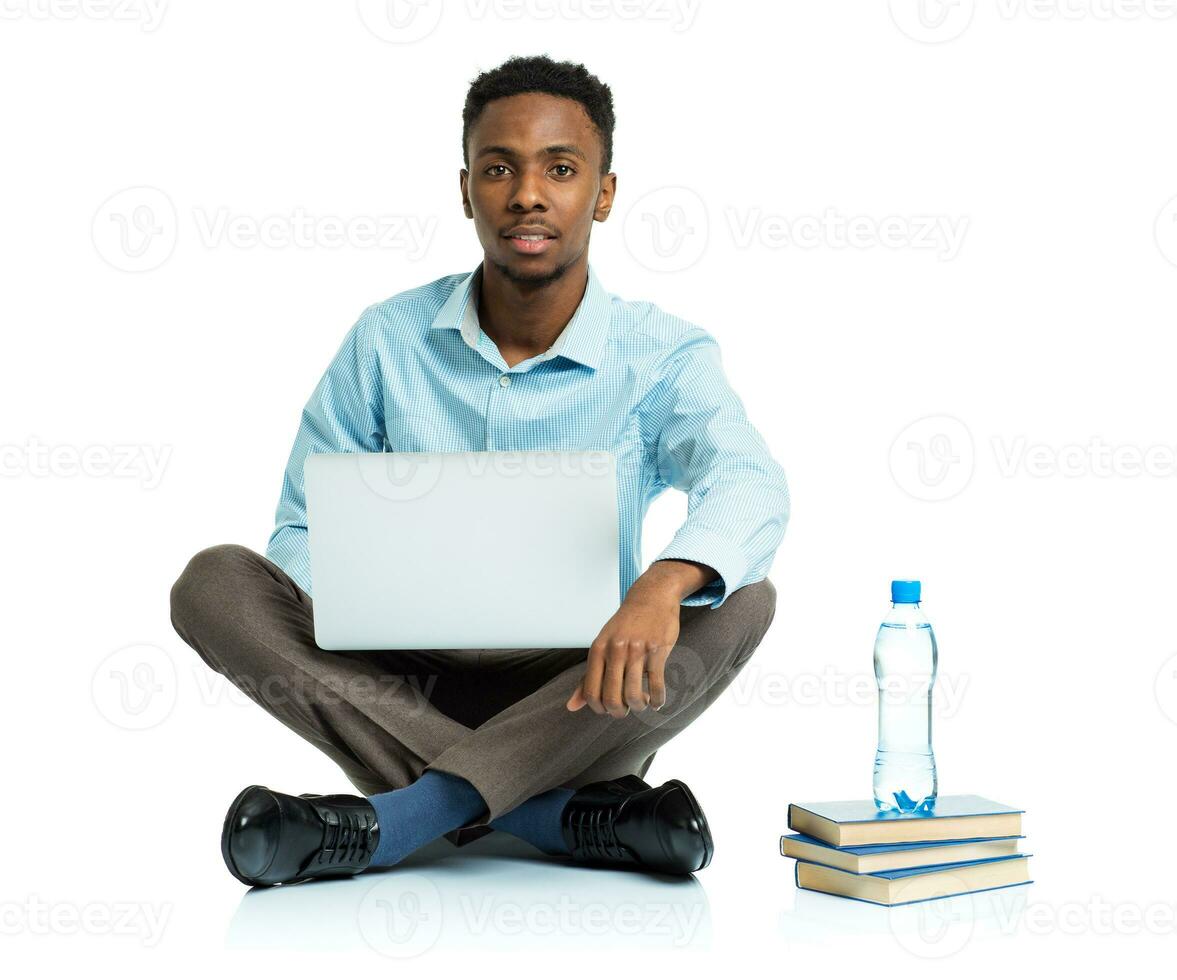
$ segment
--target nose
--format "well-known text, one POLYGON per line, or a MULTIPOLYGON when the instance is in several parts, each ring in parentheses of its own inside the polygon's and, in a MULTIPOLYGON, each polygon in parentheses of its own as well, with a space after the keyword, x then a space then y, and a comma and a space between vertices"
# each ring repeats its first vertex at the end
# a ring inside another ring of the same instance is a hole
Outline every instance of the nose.
POLYGON ((511 209, 515 211, 546 210, 546 196, 542 180, 543 175, 539 168, 531 167, 523 167, 519 171, 513 184, 510 205, 511 209))

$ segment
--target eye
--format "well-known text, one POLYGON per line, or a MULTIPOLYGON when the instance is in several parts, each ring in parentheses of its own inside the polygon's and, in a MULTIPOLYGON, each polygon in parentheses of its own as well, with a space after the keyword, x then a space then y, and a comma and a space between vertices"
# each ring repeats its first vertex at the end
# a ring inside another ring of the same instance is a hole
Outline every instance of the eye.
POLYGON ((562 168, 570 172, 567 174, 562 174, 559 176, 569 176, 576 171, 570 166, 566 164, 561 163, 555 165, 552 169, 562 168))
MULTIPOLYGON (((500 164, 496 164, 488 167, 484 172, 488 172, 497 169, 501 169, 505 170, 508 168, 504 165, 500 164)), ((493 176, 500 176, 497 174, 493 174, 493 176)))

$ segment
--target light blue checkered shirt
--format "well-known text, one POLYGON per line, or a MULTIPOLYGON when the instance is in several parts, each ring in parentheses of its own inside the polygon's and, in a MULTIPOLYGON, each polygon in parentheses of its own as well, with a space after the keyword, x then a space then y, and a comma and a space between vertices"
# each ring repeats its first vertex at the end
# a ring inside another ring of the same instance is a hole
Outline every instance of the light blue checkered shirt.
POLYGON ((717 342, 708 332, 647 302, 625 301, 603 289, 590 263, 586 291, 573 317, 548 351, 509 367, 495 344, 480 328, 477 311, 482 265, 471 273, 446 276, 367 308, 350 331, 305 406, 289 460, 266 555, 311 595, 303 470, 307 453, 352 451, 611 450, 616 458, 620 551, 620 596, 624 596, 641 571, 641 528, 649 504, 669 486, 688 493, 688 517, 658 559, 686 559, 712 566, 720 576, 683 600, 683 604, 720 606, 732 591, 765 578, 784 532, 790 508, 786 478, 725 378, 717 342))

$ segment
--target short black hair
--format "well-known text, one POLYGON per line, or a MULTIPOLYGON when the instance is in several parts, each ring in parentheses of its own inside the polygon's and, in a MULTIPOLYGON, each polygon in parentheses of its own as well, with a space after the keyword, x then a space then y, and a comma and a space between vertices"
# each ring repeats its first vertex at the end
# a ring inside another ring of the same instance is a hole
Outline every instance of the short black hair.
POLYGON ((529 92, 538 92, 575 100, 581 104, 598 133, 602 146, 601 175, 607 174, 611 168, 615 119, 611 89, 587 70, 583 64, 555 61, 545 55, 535 56, 514 56, 498 67, 480 74, 470 84, 463 111, 462 151, 464 164, 469 167, 467 143, 470 131, 488 103, 493 100, 529 92))

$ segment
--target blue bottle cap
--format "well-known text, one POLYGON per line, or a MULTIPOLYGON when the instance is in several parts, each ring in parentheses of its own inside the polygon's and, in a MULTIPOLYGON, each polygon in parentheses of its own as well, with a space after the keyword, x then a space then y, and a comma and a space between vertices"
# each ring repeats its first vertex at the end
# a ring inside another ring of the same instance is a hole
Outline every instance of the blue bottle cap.
POLYGON ((891 585, 891 602, 896 603, 919 603, 921 594, 921 583, 917 580, 892 580, 891 585))

